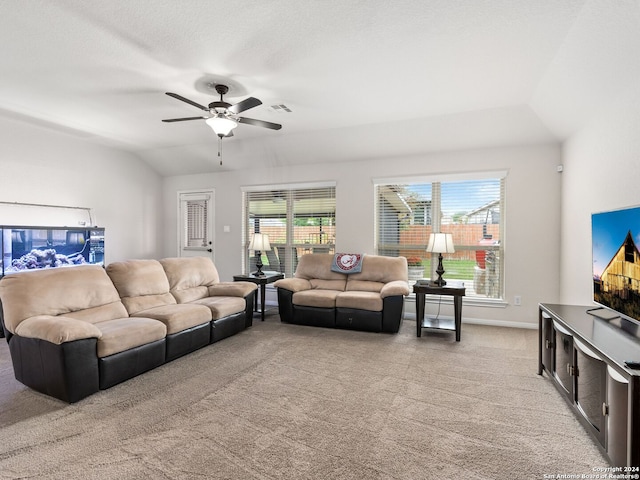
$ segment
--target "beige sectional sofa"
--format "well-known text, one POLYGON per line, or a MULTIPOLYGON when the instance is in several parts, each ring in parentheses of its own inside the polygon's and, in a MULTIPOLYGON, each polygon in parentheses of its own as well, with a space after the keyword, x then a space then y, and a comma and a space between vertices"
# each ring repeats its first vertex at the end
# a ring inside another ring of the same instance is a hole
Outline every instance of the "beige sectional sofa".
POLYGON ((75 402, 101 389, 105 389, 192 351, 243 330, 252 324, 255 284, 248 282, 220 282, 217 271, 210 259, 199 257, 156 260, 136 260, 112 263, 105 268, 91 265, 41 270, 8 275, 0 280, 1 322, 8 342, 16 379, 33 389, 68 402, 75 402))
POLYGON ((409 294, 407 261, 405 257, 388 257, 373 255, 364 255, 361 272, 348 274, 331 271, 334 256, 330 254, 308 254, 301 256, 293 278, 279 280, 274 284, 278 292, 278 303, 281 320, 285 322, 306 325, 352 329, 379 332, 397 333, 402 320, 404 297, 409 294))

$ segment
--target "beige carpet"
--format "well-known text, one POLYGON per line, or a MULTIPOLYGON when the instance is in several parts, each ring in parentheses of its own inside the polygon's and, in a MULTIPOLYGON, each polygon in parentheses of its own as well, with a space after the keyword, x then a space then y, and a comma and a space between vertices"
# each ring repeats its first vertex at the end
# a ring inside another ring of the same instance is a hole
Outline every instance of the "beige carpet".
POLYGON ((412 321, 405 321, 399 335, 375 334, 281 324, 275 314, 250 329, 71 406, 29 390, 14 380, 5 339, 0 348, 0 478, 95 479, 418 479, 543 479, 545 474, 589 474, 607 463, 546 377, 537 376, 537 331, 464 325, 460 344, 449 333, 434 332, 417 339, 412 321))

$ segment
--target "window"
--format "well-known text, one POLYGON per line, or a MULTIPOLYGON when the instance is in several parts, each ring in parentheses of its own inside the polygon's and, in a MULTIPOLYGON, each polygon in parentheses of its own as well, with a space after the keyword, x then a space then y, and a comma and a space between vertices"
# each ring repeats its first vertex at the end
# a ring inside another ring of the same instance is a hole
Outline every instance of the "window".
POLYGON ((190 247, 206 247, 208 239, 207 236, 207 214, 208 200, 191 200, 186 202, 186 210, 187 220, 185 226, 185 246, 190 247))
POLYGON ((306 253, 334 253, 335 239, 335 183, 309 185, 252 187, 244 189, 244 218, 243 241, 245 256, 245 272, 255 271, 256 260, 251 251, 251 258, 247 249, 253 233, 268 234, 272 251, 260 252, 264 271, 280 271, 291 277, 297 265, 298 257, 306 253))
POLYGON ((180 220, 179 231, 179 256, 206 255, 213 254, 213 207, 212 203, 213 199, 213 191, 207 191, 205 192, 179 192, 178 196, 179 204, 179 216, 180 220))
POLYGON ((489 174, 440 176, 416 179, 411 178, 375 180, 376 209, 376 250, 379 255, 407 257, 410 265, 410 282, 422 278, 436 278, 437 255, 430 256, 425 250, 431 232, 452 233, 456 253, 444 255, 445 280, 464 281, 467 297, 503 299, 503 278, 504 244, 503 225, 505 172, 494 172, 489 174))

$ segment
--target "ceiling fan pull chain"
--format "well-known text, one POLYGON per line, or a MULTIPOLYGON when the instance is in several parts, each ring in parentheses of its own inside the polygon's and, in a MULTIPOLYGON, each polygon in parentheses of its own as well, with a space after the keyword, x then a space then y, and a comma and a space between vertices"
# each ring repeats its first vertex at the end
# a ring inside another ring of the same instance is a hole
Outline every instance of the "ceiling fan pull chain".
POLYGON ((219 137, 218 144, 219 147, 218 152, 218 156, 220 160, 220 165, 222 165, 222 154, 221 156, 222 148, 222 139, 223 138, 219 137))

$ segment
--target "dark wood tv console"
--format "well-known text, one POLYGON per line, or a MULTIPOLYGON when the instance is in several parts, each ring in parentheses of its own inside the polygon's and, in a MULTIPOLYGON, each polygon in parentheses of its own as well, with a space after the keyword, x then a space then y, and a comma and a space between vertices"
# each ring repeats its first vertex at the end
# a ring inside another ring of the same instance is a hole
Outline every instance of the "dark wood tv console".
POLYGON ((625 360, 640 360, 640 326, 623 318, 616 318, 608 321, 586 313, 590 307, 552 304, 539 304, 539 356, 538 375, 546 372, 586 429, 609 459, 612 465, 618 467, 640 467, 640 370, 634 370, 625 366, 625 360))

